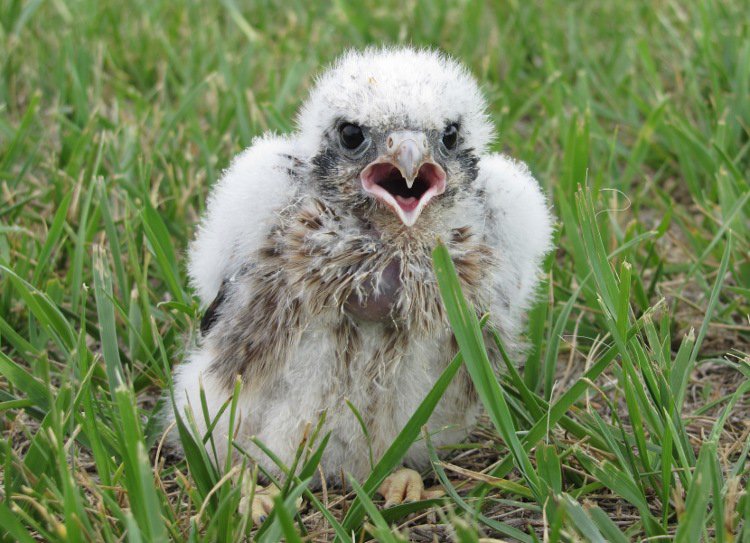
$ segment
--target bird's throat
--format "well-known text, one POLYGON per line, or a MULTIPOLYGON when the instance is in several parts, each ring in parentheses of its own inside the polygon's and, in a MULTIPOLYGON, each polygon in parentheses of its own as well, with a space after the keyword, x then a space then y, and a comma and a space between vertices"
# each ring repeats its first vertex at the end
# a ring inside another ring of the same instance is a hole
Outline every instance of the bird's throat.
POLYGON ((378 322, 388 320, 401 287, 401 260, 395 256, 388 264, 379 276, 368 277, 357 293, 353 292, 347 300, 344 307, 347 313, 358 320, 378 322))

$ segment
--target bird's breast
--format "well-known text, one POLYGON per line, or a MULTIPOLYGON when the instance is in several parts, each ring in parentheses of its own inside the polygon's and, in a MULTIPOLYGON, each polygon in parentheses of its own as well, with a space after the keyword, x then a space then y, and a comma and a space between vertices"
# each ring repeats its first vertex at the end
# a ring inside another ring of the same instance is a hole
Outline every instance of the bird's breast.
POLYGON ((487 248, 469 227, 446 229, 413 228, 387 229, 377 224, 365 225, 350 215, 339 212, 319 199, 308 199, 291 208, 274 244, 282 258, 289 296, 298 300, 311 319, 338 319, 388 324, 411 335, 441 333, 447 325, 433 268, 431 255, 439 237, 444 239, 453 259, 467 295, 475 302, 491 264, 487 248))
POLYGON ((345 303, 344 308, 349 315, 359 320, 378 322, 386 321, 390 316, 395 305, 401 288, 401 259, 395 255, 385 267, 382 272, 369 274, 358 288, 350 293, 345 303))

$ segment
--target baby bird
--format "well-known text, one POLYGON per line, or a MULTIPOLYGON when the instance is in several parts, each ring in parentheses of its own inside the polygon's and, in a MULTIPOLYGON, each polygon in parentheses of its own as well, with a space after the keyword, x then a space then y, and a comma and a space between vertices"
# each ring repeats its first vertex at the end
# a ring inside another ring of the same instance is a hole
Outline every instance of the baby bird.
MULTIPOLYGON (((457 351, 441 300, 430 256, 439 239, 447 246, 467 297, 480 312, 488 312, 509 348, 516 347, 525 312, 533 300, 543 257, 550 247, 551 219, 543 193, 525 165, 504 156, 486 152, 494 133, 479 86, 463 66, 437 51, 407 48, 376 48, 347 53, 317 80, 298 116, 296 133, 284 136, 265 134, 237 157, 210 194, 207 210, 189 254, 189 274, 206 312, 201 324, 201 340, 174 373, 174 408, 181 413, 190 407, 202 434, 208 426, 201 409, 200 388, 204 389, 210 418, 216 417, 232 392, 237 376, 242 378, 234 440, 268 471, 281 475, 275 464, 249 441, 254 435, 289 466, 310 422, 314 425, 325 412, 324 432, 332 432, 321 463, 323 476, 334 481, 344 472, 362 481, 370 472, 370 450, 377 463, 457 351), (370 436, 367 440, 348 400, 362 416, 370 436)), ((462 371, 455 378, 429 420, 436 446, 460 442, 479 414, 479 401, 467 372, 462 371)), ((414 471, 397 471, 380 488, 390 504, 422 496, 421 477, 414 471)), ((227 459, 228 409, 212 428, 219 462, 227 459)), ((418 469, 429 463, 425 445, 419 441, 410 448, 404 465, 418 469)))

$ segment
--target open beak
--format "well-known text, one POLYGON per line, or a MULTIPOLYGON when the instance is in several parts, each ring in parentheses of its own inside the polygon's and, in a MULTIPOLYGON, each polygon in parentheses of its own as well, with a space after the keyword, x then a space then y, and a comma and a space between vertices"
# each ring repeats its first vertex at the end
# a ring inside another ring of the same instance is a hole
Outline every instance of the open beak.
POLYGON ((425 134, 413 131, 397 131, 388 136, 385 153, 369 164, 360 174, 363 189, 372 194, 392 209, 407 228, 413 226, 424 208, 432 198, 443 193, 446 187, 446 174, 442 167, 432 160, 425 134))

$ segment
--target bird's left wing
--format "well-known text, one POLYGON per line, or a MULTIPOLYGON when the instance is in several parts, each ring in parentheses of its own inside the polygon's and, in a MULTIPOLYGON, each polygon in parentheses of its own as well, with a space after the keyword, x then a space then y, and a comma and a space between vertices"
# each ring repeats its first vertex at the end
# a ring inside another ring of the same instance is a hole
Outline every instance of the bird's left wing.
POLYGON ((493 272, 493 283, 494 296, 490 310, 493 315, 502 315, 510 313, 510 323, 516 322, 517 315, 528 309, 532 302, 540 277, 542 260, 551 248, 552 228, 552 218, 543 192, 526 165, 499 154, 484 156, 480 161, 477 187, 484 196, 485 215, 483 228, 486 242, 493 248, 499 260, 499 264, 493 272))
POLYGON ((293 200, 295 192, 294 176, 300 165, 295 156, 295 141, 289 138, 266 135, 254 141, 251 146, 235 158, 211 192, 208 200, 206 213, 202 221, 196 237, 189 248, 189 275, 204 308, 221 298, 221 285, 246 265, 252 265, 277 216, 278 211, 293 200))

